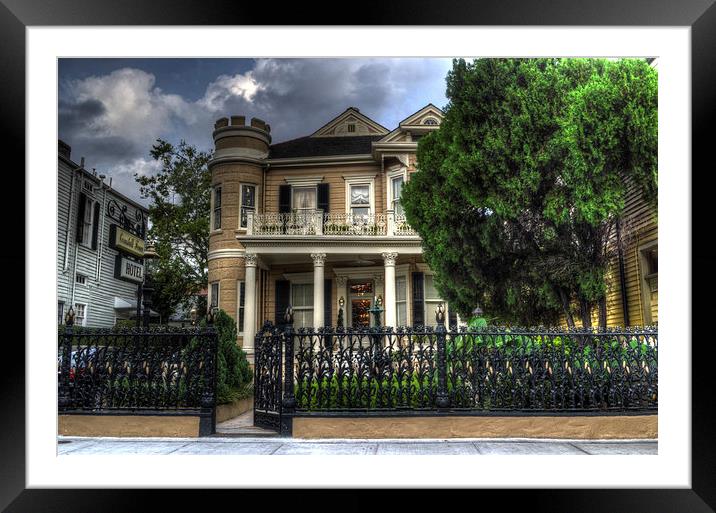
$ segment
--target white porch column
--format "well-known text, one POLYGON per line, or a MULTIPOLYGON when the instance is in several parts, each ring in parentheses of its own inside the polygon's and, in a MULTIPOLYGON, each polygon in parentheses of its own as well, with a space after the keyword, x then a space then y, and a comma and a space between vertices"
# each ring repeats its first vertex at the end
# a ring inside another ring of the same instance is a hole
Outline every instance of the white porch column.
POLYGON ((325 253, 311 253, 311 257, 314 265, 314 280, 313 303, 313 322, 314 328, 319 328, 324 326, 324 313, 325 309, 324 296, 324 266, 326 255, 325 253))
POLYGON ((246 253, 244 261, 245 263, 245 290, 244 313, 244 325, 243 348, 253 361, 254 349, 254 342, 256 331, 256 306, 257 301, 256 292, 256 278, 257 254, 246 253))
POLYGON ((396 308, 395 269, 395 262, 398 254, 394 252, 388 253, 381 253, 384 260, 385 275, 384 286, 384 299, 385 321, 385 326, 396 327, 396 308))

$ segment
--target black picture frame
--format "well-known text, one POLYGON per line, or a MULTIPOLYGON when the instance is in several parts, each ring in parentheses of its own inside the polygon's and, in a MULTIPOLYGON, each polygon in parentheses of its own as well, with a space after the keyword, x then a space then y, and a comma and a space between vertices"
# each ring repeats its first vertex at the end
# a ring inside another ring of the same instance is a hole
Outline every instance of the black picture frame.
MULTIPOLYGON (((4 185, 17 192, 3 202, 7 229, 14 230, 13 244, 0 255, 10 281, 5 288, 3 369, 0 373, 0 393, 2 397, 2 434, 0 438, 0 507, 9 512, 36 512, 55 511, 82 512, 155 510, 154 499, 160 501, 162 510, 181 510, 194 506, 193 499, 204 508, 221 507, 224 498, 237 507, 253 507, 253 500, 271 500, 271 510, 286 496, 275 492, 245 490, 212 492, 212 500, 187 490, 49 490, 25 489, 25 352, 17 332, 19 312, 23 312, 23 320, 47 314, 24 308, 24 289, 19 268, 31 274, 25 263, 24 224, 17 221, 25 211, 24 204, 24 160, 25 114, 25 28, 34 25, 315 25, 320 22, 332 25, 494 25, 687 26, 691 28, 692 58, 692 169, 692 213, 692 241, 699 234, 707 234, 712 215, 708 210, 710 188, 702 183, 707 172, 713 172, 713 160, 708 158, 713 141, 710 129, 716 108, 716 7, 713 0, 610 0, 606 1, 562 0, 524 2, 517 0, 452 1, 394 0, 385 4, 351 4, 349 9, 336 9, 336 5, 325 2, 281 4, 264 2, 254 3, 218 0, 116 0, 112 2, 93 0, 0 0, 1 67, 0 96, 3 155, 12 162, 5 165, 4 185)), ((491 495, 511 510, 522 506, 530 511, 629 512, 707 512, 716 508, 716 463, 714 438, 716 424, 711 413, 713 406, 714 343, 702 334, 704 324, 693 324, 693 332, 684 326, 684 340, 675 341, 687 349, 692 340, 692 485, 690 489, 479 490, 475 507, 489 507, 485 495, 491 495)), ((306 491, 300 502, 315 505, 324 503, 345 510, 364 510, 378 504, 397 507, 387 497, 353 491, 306 491)), ((705 244, 692 244, 692 273, 699 276, 692 291, 692 318, 704 323, 712 308, 708 300, 698 301, 697 290, 712 291, 713 273, 707 267, 715 260, 705 244)), ((459 507, 452 490, 414 491, 399 498, 400 508, 412 508, 430 498, 459 507)), ((689 179, 689 170, 683 170, 684 179, 689 179)))

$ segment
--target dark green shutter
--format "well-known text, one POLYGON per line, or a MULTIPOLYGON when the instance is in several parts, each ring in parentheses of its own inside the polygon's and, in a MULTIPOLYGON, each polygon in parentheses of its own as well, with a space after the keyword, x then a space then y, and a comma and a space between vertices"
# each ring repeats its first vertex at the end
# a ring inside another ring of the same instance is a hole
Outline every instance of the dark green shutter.
POLYGON ((325 213, 329 212, 329 183, 321 183, 317 185, 317 209, 321 210, 325 213))
POLYGON ((332 292, 332 280, 326 279, 324 282, 324 326, 332 326, 332 300, 331 296, 332 292))
POLYGON ((290 304, 290 282, 287 280, 276 280, 275 285, 275 305, 276 309, 275 314, 275 325, 284 325, 284 317, 286 310, 290 304))
POLYGON ((239 293, 239 327, 238 331, 242 333, 244 330, 244 319, 245 297, 245 282, 241 281, 239 284, 240 288, 239 293))
POLYGON ((92 250, 96 250, 98 246, 98 231, 100 223, 100 206, 99 202, 95 202, 94 208, 93 219, 92 250))
POLYGON ((76 223, 76 242, 82 242, 83 238, 84 226, 84 220, 86 204, 86 195, 81 192, 79 196, 79 200, 78 207, 76 223))
POLYGON ((279 185, 279 213, 290 213, 291 209, 291 185, 279 185))
POLYGON ((423 325, 425 324, 424 311, 424 274, 421 272, 414 272, 412 275, 412 320, 414 326, 423 325))

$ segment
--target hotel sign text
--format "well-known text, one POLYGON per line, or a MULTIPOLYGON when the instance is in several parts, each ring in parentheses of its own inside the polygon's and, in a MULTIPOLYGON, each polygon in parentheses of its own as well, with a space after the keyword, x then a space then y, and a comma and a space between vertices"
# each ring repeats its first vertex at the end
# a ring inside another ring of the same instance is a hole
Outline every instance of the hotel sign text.
POLYGON ((136 256, 140 258, 144 256, 145 242, 144 240, 119 227, 118 225, 112 224, 110 228, 109 246, 113 249, 136 256))
POLYGON ((115 268, 114 270, 115 278, 135 283, 142 283, 144 278, 144 269, 143 265, 135 261, 129 259, 118 254, 115 259, 115 268))

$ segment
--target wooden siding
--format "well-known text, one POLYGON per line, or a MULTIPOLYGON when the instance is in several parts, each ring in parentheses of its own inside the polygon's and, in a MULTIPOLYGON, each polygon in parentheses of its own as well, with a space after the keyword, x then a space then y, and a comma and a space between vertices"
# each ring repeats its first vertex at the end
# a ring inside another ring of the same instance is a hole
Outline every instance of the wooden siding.
MULTIPOLYGON (((627 187, 627 193, 623 221, 622 236, 625 247, 623 252, 624 266, 624 278, 630 327, 648 324, 658 325, 658 290, 656 286, 652 291, 644 277, 647 272, 644 268, 644 259, 641 253, 644 249, 658 243, 658 224, 656 210, 644 200, 639 190, 630 182, 627 187), (646 311, 651 313, 651 323, 645 314, 646 311)), ((618 258, 614 250, 606 275, 607 326, 622 326, 626 325, 623 307, 618 258)), ((598 309, 594 308, 592 315, 592 324, 598 325, 598 309)), ((581 325, 577 315, 574 323, 581 325)), ((566 327, 564 317, 561 322, 566 327)))
POLYGON ((122 206, 126 204, 131 213, 135 207, 130 203, 113 193, 112 189, 107 189, 106 196, 88 172, 76 172, 66 160, 58 159, 57 293, 59 302, 65 302, 64 310, 66 314, 71 304, 82 303, 86 304, 86 326, 95 327, 110 327, 114 325, 116 317, 123 316, 113 308, 115 296, 131 303, 136 300, 137 285, 114 278, 115 257, 118 252, 108 247, 110 218, 106 216, 106 203, 113 199, 122 206), (83 191, 92 199, 100 202, 98 240, 96 251, 75 242, 79 194, 82 190, 82 181, 86 179, 92 182, 94 187, 92 192, 83 191), (69 243, 66 268, 65 264, 65 243, 68 231, 67 217, 69 217, 69 243), (86 284, 75 283, 76 273, 86 275, 86 284), (75 174, 75 182, 70 199, 71 182, 75 174), (71 299, 74 285, 74 301, 71 299))
POLYGON ((266 176, 264 212, 276 214, 279 210, 279 186, 286 184, 285 178, 294 178, 319 176, 323 177, 323 183, 329 183, 329 213, 346 213, 346 185, 344 177, 351 177, 365 175, 367 181, 373 180, 374 186, 375 213, 384 213, 386 204, 385 191, 385 176, 381 171, 380 164, 375 164, 365 164, 326 166, 309 166, 298 168, 278 168, 270 169, 266 176))

